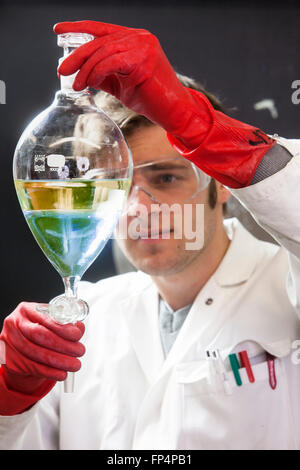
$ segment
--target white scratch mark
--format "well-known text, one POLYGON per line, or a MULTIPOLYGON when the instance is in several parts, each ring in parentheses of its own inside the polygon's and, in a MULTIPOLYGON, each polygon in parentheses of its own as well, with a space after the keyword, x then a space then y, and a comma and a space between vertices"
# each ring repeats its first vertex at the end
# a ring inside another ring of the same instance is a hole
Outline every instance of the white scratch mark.
POLYGON ((279 115, 273 99, 264 99, 254 104, 254 109, 257 110, 261 110, 268 109, 270 112, 271 116, 273 119, 277 119, 279 115))

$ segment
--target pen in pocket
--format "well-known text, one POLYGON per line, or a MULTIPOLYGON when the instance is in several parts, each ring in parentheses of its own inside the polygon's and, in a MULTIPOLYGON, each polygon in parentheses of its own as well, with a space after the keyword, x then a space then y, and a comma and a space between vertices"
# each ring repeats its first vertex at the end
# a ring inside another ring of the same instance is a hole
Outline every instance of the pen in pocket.
POLYGON ((269 353, 267 352, 266 354, 268 367, 269 375, 269 381, 270 387, 274 390, 276 389, 277 383, 275 367, 275 357, 269 353))
POLYGON ((239 356, 241 364, 241 366, 245 368, 250 383, 251 383, 255 382, 255 378, 253 373, 252 368, 250 364, 249 358, 246 350, 242 350, 244 351, 239 352, 239 356))
POLYGON ((228 356, 235 380, 237 385, 240 386, 242 385, 242 380, 239 371, 240 365, 236 354, 233 353, 228 356))
POLYGON ((216 362, 218 372, 222 380, 223 384, 224 392, 228 395, 232 394, 232 389, 228 379, 226 370, 225 365, 218 349, 212 351, 212 354, 216 362))
POLYGON ((208 362, 209 373, 208 376, 208 383, 211 385, 215 385, 216 371, 211 351, 207 350, 206 351, 206 358, 208 362))

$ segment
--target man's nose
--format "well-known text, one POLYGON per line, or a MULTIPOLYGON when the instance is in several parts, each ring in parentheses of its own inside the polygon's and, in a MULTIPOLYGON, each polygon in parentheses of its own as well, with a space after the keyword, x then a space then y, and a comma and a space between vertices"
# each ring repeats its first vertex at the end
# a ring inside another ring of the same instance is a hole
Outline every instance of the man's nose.
POLYGON ((153 208, 150 206, 154 204, 159 206, 160 202, 155 198, 155 196, 149 192, 146 188, 143 188, 139 186, 135 186, 131 189, 127 202, 127 210, 129 213, 132 212, 137 209, 138 206, 141 205, 145 207, 149 210, 149 214, 153 208))

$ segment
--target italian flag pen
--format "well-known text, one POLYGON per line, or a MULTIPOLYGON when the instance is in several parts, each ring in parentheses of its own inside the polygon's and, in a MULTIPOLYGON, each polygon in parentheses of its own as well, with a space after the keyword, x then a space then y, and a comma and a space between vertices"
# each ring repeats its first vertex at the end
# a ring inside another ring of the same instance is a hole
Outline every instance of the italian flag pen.
POLYGON ((245 368, 248 376, 249 382, 251 383, 255 382, 255 378, 251 367, 248 355, 246 350, 242 350, 244 351, 239 352, 239 356, 241 364, 241 366, 245 368))

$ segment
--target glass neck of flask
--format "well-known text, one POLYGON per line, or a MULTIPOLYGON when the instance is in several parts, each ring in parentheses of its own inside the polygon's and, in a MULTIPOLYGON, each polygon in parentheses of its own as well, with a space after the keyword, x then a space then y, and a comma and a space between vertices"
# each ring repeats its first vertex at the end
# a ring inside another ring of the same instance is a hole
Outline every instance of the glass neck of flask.
MULTIPOLYGON (((59 66, 63 60, 64 60, 77 48, 86 43, 90 41, 94 38, 92 35, 81 33, 67 33, 58 36, 58 46, 63 48, 63 57, 59 59, 59 66)), ((80 91, 75 91, 73 88, 73 84, 75 79, 78 72, 68 76, 60 76, 61 92, 68 95, 75 97, 87 92, 87 89, 80 91)))
MULTIPOLYGON (((75 79, 78 72, 74 73, 74 74, 66 76, 60 75, 60 88, 61 92, 65 94, 74 96, 78 96, 83 93, 86 92, 87 89, 80 91, 75 91, 73 88, 73 84, 75 79)), ((60 65, 62 62, 67 56, 68 55, 64 55, 63 57, 59 59, 58 64, 60 65)))

